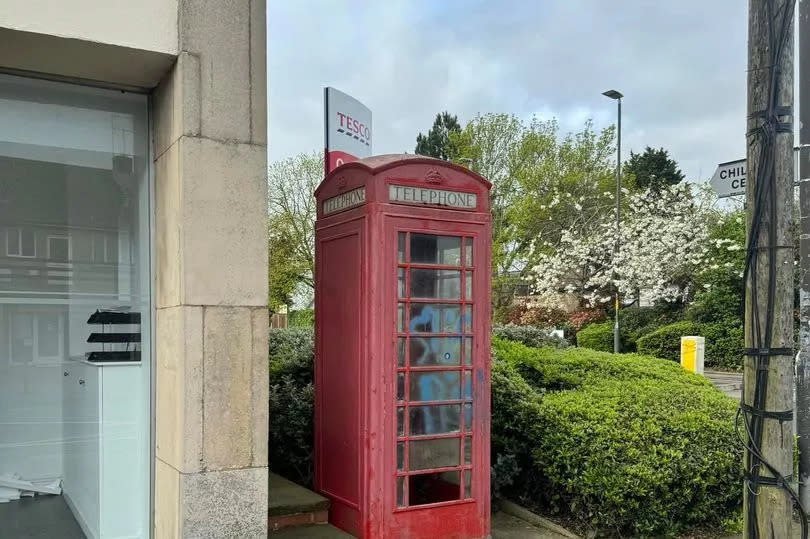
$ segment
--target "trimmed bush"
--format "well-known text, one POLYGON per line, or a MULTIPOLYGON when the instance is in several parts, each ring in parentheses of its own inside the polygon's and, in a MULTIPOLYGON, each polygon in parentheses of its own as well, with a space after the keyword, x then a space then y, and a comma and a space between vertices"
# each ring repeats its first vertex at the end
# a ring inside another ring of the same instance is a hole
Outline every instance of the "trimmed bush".
POLYGON ((493 340, 494 365, 504 361, 530 385, 537 398, 533 400, 513 374, 508 380, 515 393, 497 401, 493 383, 493 407, 513 403, 507 419, 492 420, 493 437, 502 435, 513 444, 499 450, 493 443, 493 462, 517 462, 523 466, 506 493, 542 511, 558 511, 601 534, 641 537, 671 535, 699 527, 720 525, 722 519, 740 509, 742 492, 741 451, 732 426, 737 404, 712 388, 704 378, 685 371, 671 362, 635 355, 615 355, 577 348, 563 350, 535 349, 497 339, 493 340), (523 433, 522 445, 504 432, 507 427, 511 433, 523 433))
POLYGON ((706 367, 741 371, 743 367, 743 361, 744 335, 742 325, 738 325, 734 320, 726 319, 719 323, 702 324, 698 334, 705 337, 706 348, 705 353, 705 363, 706 367))
POLYGON ((663 326, 657 330, 642 337, 637 341, 637 349, 639 353, 680 362, 680 340, 682 336, 697 335, 705 337, 705 367, 710 368, 717 368, 731 370, 741 370, 743 363, 742 349, 743 345, 743 328, 730 319, 724 319, 717 323, 700 324, 686 320, 663 326))
POLYGON ((270 329, 269 334, 269 371, 270 375, 269 400, 270 411, 269 418, 268 462, 271 470, 302 485, 311 486, 313 469, 313 425, 314 397, 313 374, 313 331, 309 329, 270 329))
MULTIPOLYGON (((635 536, 669 535, 700 526, 713 525, 739 509, 741 501, 741 455, 733 430, 734 402, 712 388, 704 378, 687 372, 671 362, 631 354, 613 355, 580 348, 533 348, 495 337, 493 341, 491 446, 493 495, 516 499, 539 510, 560 512, 599 533, 635 536)), ((269 468, 303 485, 311 485, 313 454, 312 330, 270 330, 270 419, 269 468)))
POLYGON ((696 335, 700 335, 700 325, 690 321, 681 321, 663 326, 652 332, 639 338, 636 344, 638 353, 672 361, 680 362, 680 344, 682 336, 696 335))
POLYGON ((533 326, 524 326, 507 325, 493 327, 493 335, 506 340, 520 342, 527 346, 534 347, 548 347, 561 348, 569 346, 567 341, 555 335, 551 334, 550 330, 541 329, 533 326))
POLYGON ((604 322, 587 325, 576 333, 577 345, 580 347, 588 348, 599 351, 612 352, 614 347, 613 326, 613 322, 604 322))
POLYGON ((637 347, 636 343, 639 338, 654 331, 660 327, 677 321, 682 318, 683 310, 679 304, 663 304, 646 307, 632 307, 620 310, 619 314, 621 331, 624 341, 623 351, 628 352, 636 351, 637 347))

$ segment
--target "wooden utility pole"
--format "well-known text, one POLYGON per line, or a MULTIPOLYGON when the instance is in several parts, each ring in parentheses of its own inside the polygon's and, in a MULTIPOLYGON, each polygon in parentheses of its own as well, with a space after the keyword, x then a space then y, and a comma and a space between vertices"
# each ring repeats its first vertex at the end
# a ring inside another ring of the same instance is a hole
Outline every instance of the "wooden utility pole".
POLYGON ((750 431, 745 457, 747 477, 744 492, 745 538, 791 538, 792 522, 792 500, 777 477, 790 478, 793 471, 793 438, 792 417, 786 413, 793 410, 793 240, 792 233, 793 185, 793 18, 794 0, 749 0, 747 134, 748 187, 746 194, 749 266, 746 279, 745 332, 746 359, 744 373, 743 418, 750 431))
POLYGON ((802 506, 806 512, 810 509, 810 0, 799 1, 798 18, 799 48, 799 108, 800 120, 799 143, 800 242, 800 287, 799 291, 800 309, 799 351, 796 368, 796 415, 799 456, 799 492, 802 506))

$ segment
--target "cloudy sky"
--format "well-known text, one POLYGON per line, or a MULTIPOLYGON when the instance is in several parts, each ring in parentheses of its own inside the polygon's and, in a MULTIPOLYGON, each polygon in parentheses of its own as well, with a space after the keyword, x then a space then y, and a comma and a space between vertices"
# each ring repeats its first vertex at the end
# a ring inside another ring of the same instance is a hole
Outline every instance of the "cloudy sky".
POLYGON ((268 0, 269 156, 270 161, 323 147, 323 86, 333 86, 360 99, 373 111, 374 153, 413 152, 417 133, 429 130, 436 113, 445 109, 458 116, 462 124, 479 113, 506 112, 525 118, 558 119, 563 131, 579 130, 588 117, 600 128, 615 123, 616 104, 600 94, 611 87, 623 92, 623 155, 649 146, 666 148, 691 180, 710 177, 717 163, 744 157, 747 9, 744 0, 661 1, 657 0, 367 0, 268 0))

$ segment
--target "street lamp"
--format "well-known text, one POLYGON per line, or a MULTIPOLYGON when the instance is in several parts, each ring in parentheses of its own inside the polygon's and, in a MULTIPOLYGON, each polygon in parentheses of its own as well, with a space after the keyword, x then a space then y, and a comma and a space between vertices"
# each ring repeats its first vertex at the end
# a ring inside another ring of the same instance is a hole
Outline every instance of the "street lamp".
POLYGON ((621 169, 621 100, 624 95, 613 89, 603 92, 604 96, 617 101, 617 114, 618 118, 617 123, 617 154, 616 177, 616 226, 614 252, 614 276, 615 296, 614 349, 614 353, 620 353, 619 301, 619 291, 615 264, 619 254, 620 236, 620 219, 621 169))

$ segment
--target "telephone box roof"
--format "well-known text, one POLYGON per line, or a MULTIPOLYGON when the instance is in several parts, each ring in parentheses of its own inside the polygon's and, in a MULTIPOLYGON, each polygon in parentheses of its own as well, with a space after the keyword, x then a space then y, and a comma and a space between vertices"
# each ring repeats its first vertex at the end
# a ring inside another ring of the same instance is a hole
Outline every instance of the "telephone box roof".
POLYGON ((347 163, 336 168, 328 174, 315 191, 316 196, 320 189, 335 176, 353 169, 361 169, 372 175, 401 166, 425 164, 452 169, 473 178, 490 190, 491 183, 475 172, 462 166, 436 158, 413 154, 382 154, 347 163))

